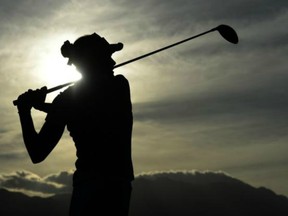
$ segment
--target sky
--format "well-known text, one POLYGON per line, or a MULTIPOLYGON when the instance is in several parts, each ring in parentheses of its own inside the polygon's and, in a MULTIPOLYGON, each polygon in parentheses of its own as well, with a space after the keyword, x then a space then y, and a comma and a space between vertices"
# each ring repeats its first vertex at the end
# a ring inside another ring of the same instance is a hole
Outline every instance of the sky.
MULTIPOLYGON (((288 160, 287 156, 288 142, 287 100, 288 92, 287 54, 288 48, 288 2, 283 0, 272 1, 264 0, 221 0, 217 1, 209 0, 129 0, 108 1, 92 0, 13 0, 0 0, 0 72, 1 76, 0 83, 0 173, 1 177, 15 173, 28 173, 45 179, 54 173, 69 172, 74 171, 75 153, 74 144, 66 131, 58 145, 44 162, 36 165, 32 164, 23 143, 17 110, 12 103, 22 92, 44 86, 51 87, 77 79, 79 75, 74 68, 66 65, 67 60, 61 56, 60 48, 66 39, 73 42, 80 36, 96 32, 111 43, 123 42, 124 46, 123 50, 112 55, 115 61, 120 63, 149 52, 208 30, 222 24, 227 24, 235 29, 239 37, 239 44, 235 45, 227 42, 216 31, 186 43, 114 70, 115 74, 122 74, 129 80, 134 114, 133 143, 132 149, 135 174, 158 171, 177 170, 221 171, 255 186, 263 186, 271 189, 277 193, 288 196, 288 160)), ((46 114, 36 111, 32 111, 36 128, 40 129, 46 114)), ((48 94, 47 101, 51 101, 59 92, 48 94)))

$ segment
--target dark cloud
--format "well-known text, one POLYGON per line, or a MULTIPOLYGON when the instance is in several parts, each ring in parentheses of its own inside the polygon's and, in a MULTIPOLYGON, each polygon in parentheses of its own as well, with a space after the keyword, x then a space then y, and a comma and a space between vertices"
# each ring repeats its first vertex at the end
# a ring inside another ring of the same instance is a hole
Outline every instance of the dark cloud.
POLYGON ((19 160, 23 159, 27 157, 27 153, 25 152, 20 153, 18 152, 7 152, 5 153, 0 153, 0 161, 7 161, 5 162, 10 161, 19 160))
MULTIPOLYGON (((239 22, 245 21, 245 23, 249 22, 250 23, 268 20, 282 13, 286 12, 288 6, 287 1, 283 0, 277 2, 277 4, 268 0, 259 0, 251 1, 247 0, 241 1, 232 1, 222 0, 217 2, 213 1, 207 3, 202 1, 202 3, 198 9, 203 12, 207 11, 210 12, 205 14, 200 18, 204 18, 206 14, 206 18, 210 18, 212 20, 229 20, 239 22)), ((197 13, 198 15, 203 13, 197 13)))
POLYGON ((72 184, 72 180, 71 175, 72 177, 72 172, 62 171, 62 172, 46 176, 44 179, 45 181, 59 183, 57 184, 62 184, 67 186, 71 186, 72 184))
POLYGON ((254 172, 254 170, 263 171, 261 172, 265 171, 267 172, 268 170, 279 169, 284 171, 288 165, 288 159, 284 158, 281 157, 281 159, 273 161, 269 160, 270 161, 259 161, 252 163, 250 163, 246 165, 242 164, 241 166, 236 166, 238 165, 231 166, 227 164, 224 168, 223 166, 223 170, 227 170, 229 173, 229 170, 239 171, 243 172, 241 171, 249 172, 247 171, 254 172))
POLYGON ((71 1, 67 0, 57 1, 49 0, 43 1, 39 1, 35 0, 29 1, 16 0, 12 1, 6 0, 2 0, 0 1, 1 5, 0 14, 1 22, 9 22, 12 20, 16 19, 20 21, 26 21, 22 19, 24 19, 29 18, 30 20, 34 18, 40 19, 44 19, 48 17, 45 16, 51 16, 64 5, 71 2, 71 1))
MULTIPOLYGON (((255 119, 259 117, 264 118, 268 121, 279 120, 283 119, 283 117, 288 115, 287 111, 288 107, 288 103, 285 99, 287 95, 282 89, 279 93, 277 89, 265 88, 253 91, 253 87, 251 90, 240 92, 233 92, 229 91, 225 93, 216 92, 216 93, 207 92, 207 95, 201 95, 201 97, 188 97, 178 98, 142 103, 135 104, 134 107, 135 120, 142 121, 142 120, 174 122, 191 122, 200 121, 216 117, 221 117, 226 115, 230 115, 231 122, 244 117, 255 119)), ((281 85, 279 81, 278 85, 280 89, 281 85)))
POLYGON ((8 132, 8 129, 4 128, 0 128, 0 137, 1 135, 2 134, 6 134, 4 133, 8 132))
MULTIPOLYGON (((217 1, 205 1, 197 0, 191 1, 187 0, 175 1, 157 1, 152 0, 148 1, 130 1, 125 4, 126 7, 133 9, 134 15, 141 17, 144 15, 149 22, 159 26, 163 30, 172 34, 176 34, 183 31, 188 28, 190 32, 202 25, 209 23, 211 24, 219 22, 229 22, 238 26, 244 25, 254 25, 252 24, 265 21, 269 21, 287 12, 288 5, 286 0, 277 1, 277 4, 268 0, 263 1, 259 0, 253 1, 246 0, 242 1, 229 1, 225 0, 217 1)), ((152 29, 151 25, 150 29, 152 29)))

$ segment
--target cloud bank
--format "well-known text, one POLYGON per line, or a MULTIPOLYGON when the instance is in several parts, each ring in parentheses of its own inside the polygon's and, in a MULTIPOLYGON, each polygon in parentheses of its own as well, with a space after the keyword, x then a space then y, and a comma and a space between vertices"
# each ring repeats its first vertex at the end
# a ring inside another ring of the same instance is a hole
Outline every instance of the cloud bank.
POLYGON ((72 172, 67 172, 67 171, 54 174, 43 177, 41 177, 31 172, 22 170, 24 171, 18 171, 13 173, 1 174, 0 177, 0 187, 15 192, 20 192, 26 194, 30 196, 39 196, 46 197, 51 196, 56 194, 60 194, 71 193, 72 189, 72 172))
MULTIPOLYGON (((269 215, 285 216, 288 212, 288 201, 287 197, 281 196, 266 188, 255 188, 244 182, 230 176, 222 172, 214 172, 208 171, 204 172, 192 171, 170 171, 168 172, 161 172, 145 173, 138 175, 133 183, 133 188, 130 211, 130 215, 172 216, 179 215, 183 216, 198 215, 206 216, 214 214, 220 214, 224 216, 269 215)), ((41 214, 42 216, 51 215, 58 216, 67 214, 71 192, 60 189, 58 184, 65 185, 70 185, 71 172, 62 172, 48 177, 42 178, 30 172, 21 171, 9 176, 1 174, 1 184, 8 182, 10 188, 15 187, 15 181, 9 181, 8 178, 18 180, 17 188, 23 187, 23 188, 45 193, 54 191, 55 195, 47 198, 35 197, 29 197, 19 193, 13 193, 0 189, 0 196, 1 206, 0 211, 1 215, 9 215, 28 214, 32 216, 41 214), (34 183, 34 188, 30 187, 32 182, 34 183), (53 184, 54 189, 50 190, 53 184), (42 184, 46 184, 45 188, 42 184), (13 208, 8 207, 13 205, 13 208)))

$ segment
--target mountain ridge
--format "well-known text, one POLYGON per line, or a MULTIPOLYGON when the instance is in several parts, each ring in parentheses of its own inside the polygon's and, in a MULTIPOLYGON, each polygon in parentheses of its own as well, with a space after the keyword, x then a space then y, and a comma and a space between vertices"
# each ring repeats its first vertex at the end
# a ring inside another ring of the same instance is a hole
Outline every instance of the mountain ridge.
MULTIPOLYGON (((198 172, 194 173, 176 172, 157 172, 159 173, 144 174, 137 176, 133 184, 133 190, 131 199, 130 216, 165 216, 173 216, 177 215, 182 216, 189 216, 193 215, 202 216, 218 214, 224 216, 270 215, 283 216, 288 216, 288 198, 282 195, 278 195, 271 190, 263 187, 256 188, 242 181, 222 173, 202 173, 198 172)), ((52 216, 68 215, 69 204, 71 193, 62 193, 46 198, 34 196, 30 197, 19 192, 10 192, 5 189, 0 189, 0 216, 21 215, 34 216, 38 215, 45 216, 52 216)))

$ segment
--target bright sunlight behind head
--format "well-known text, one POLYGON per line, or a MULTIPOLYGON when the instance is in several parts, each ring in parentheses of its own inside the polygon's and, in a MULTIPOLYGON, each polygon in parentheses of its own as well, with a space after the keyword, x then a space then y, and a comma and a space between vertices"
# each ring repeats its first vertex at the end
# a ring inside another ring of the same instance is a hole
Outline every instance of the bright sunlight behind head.
MULTIPOLYGON (((74 65, 67 65, 68 58, 64 58, 61 54, 60 49, 65 40, 70 37, 62 36, 60 37, 54 38, 44 42, 45 46, 44 47, 42 42, 41 50, 38 48, 39 59, 37 69, 37 76, 47 87, 62 84, 68 82, 80 80, 82 76, 76 69, 74 65)), ((70 36, 72 39, 71 35, 70 36)))
POLYGON ((67 65, 68 60, 67 58, 63 58, 52 55, 47 57, 47 59, 43 59, 43 61, 41 64, 42 70, 41 72, 46 83, 50 86, 50 85, 61 84, 67 82, 80 80, 82 76, 76 69, 75 66, 71 65, 67 65))

